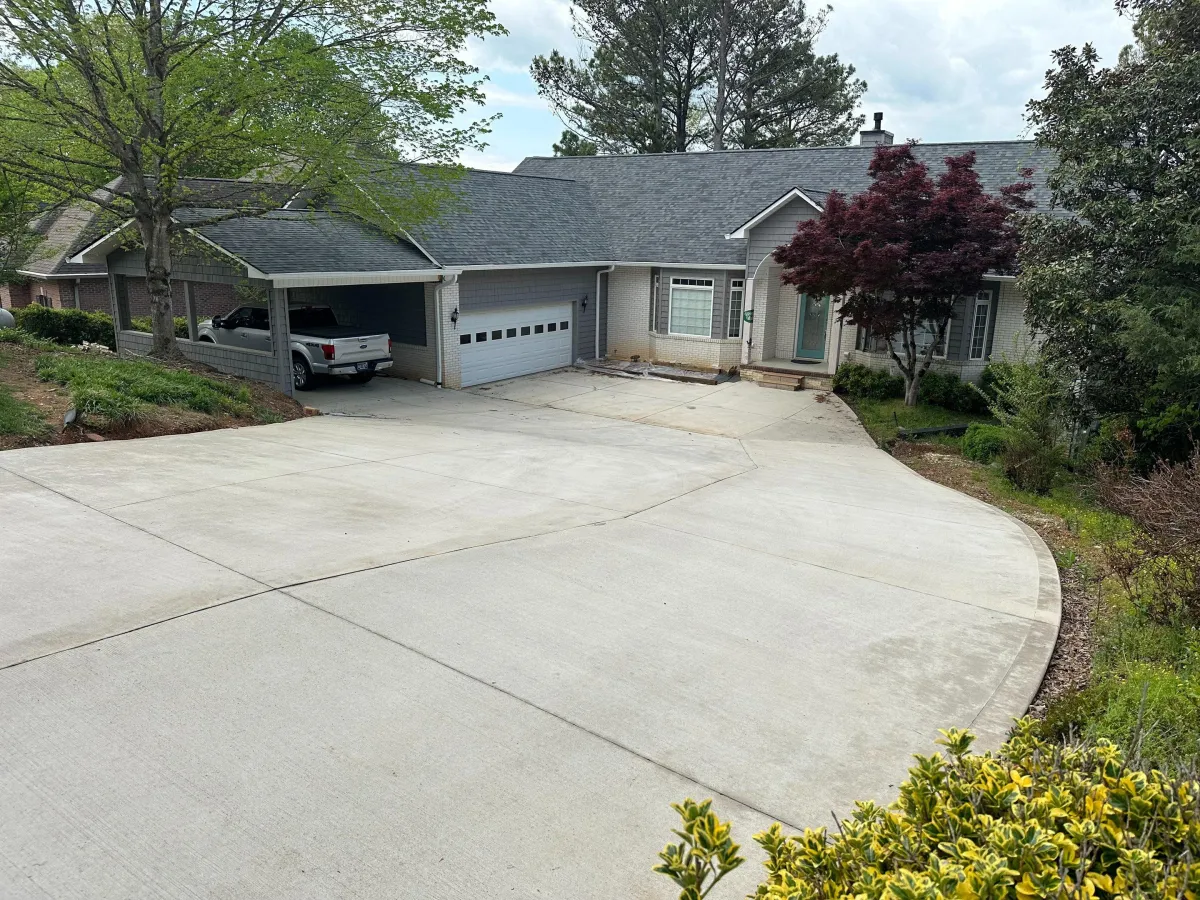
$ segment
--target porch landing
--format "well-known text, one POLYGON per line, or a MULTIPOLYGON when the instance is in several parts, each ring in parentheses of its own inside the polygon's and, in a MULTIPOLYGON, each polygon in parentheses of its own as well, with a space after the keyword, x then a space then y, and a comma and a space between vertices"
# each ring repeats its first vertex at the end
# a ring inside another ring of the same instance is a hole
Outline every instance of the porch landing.
POLYGON ((770 358, 757 363, 742 366, 739 371, 744 379, 756 381, 760 384, 797 390, 802 389, 830 390, 832 386, 833 365, 831 361, 825 360, 806 363, 780 358, 770 358))

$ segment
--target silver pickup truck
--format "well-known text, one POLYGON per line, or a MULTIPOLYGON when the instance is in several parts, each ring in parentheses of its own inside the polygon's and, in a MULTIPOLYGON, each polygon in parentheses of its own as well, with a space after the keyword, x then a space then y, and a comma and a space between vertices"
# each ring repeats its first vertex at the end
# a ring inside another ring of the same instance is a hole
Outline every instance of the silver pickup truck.
MULTIPOLYGON (((348 375, 354 382, 367 383, 375 374, 392 366, 390 335, 365 333, 362 329, 339 325, 332 310, 326 306, 294 306, 289 309, 293 378, 295 390, 311 390, 318 375, 348 375)), ((198 324, 198 341, 269 352, 272 348, 268 311, 265 306, 246 305, 223 316, 215 316, 198 324)))

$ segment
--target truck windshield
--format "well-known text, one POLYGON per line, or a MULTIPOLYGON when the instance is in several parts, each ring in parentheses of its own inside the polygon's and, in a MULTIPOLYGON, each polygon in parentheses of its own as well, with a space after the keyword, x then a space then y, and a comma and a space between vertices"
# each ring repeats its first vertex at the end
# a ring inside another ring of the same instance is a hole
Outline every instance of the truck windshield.
POLYGON ((338 325, 332 309, 328 307, 301 307, 289 309, 289 323, 292 331, 301 331, 306 328, 323 327, 334 327, 338 325))

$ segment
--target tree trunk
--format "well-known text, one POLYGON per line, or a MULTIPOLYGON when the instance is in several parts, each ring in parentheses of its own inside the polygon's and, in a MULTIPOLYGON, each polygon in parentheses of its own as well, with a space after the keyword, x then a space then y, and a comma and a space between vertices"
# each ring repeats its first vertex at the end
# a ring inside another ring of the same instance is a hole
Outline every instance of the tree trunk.
POLYGON ((138 222, 145 249, 146 283, 150 301, 153 341, 150 355, 161 358, 181 358, 181 353, 176 342, 174 327, 171 275, 171 255, 169 239, 170 216, 156 212, 148 222, 138 222))
POLYGON ((911 374, 905 373, 905 391, 904 404, 908 407, 917 406, 920 381, 916 374, 911 374))
POLYGON ((735 0, 722 0, 716 52, 717 56, 716 87, 712 117, 713 132, 712 137, 712 150, 724 150, 724 135, 726 127, 726 112, 728 93, 727 85, 728 77, 728 60, 730 45, 732 6, 735 0))

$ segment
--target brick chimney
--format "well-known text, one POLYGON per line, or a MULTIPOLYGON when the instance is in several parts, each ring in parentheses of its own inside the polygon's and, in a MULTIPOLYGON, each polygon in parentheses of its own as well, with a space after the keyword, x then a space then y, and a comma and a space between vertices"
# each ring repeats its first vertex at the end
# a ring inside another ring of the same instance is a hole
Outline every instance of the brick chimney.
POLYGON ((892 145, 894 136, 893 133, 882 128, 883 112, 876 112, 874 115, 874 128, 870 130, 862 130, 860 133, 860 145, 866 146, 892 145))

